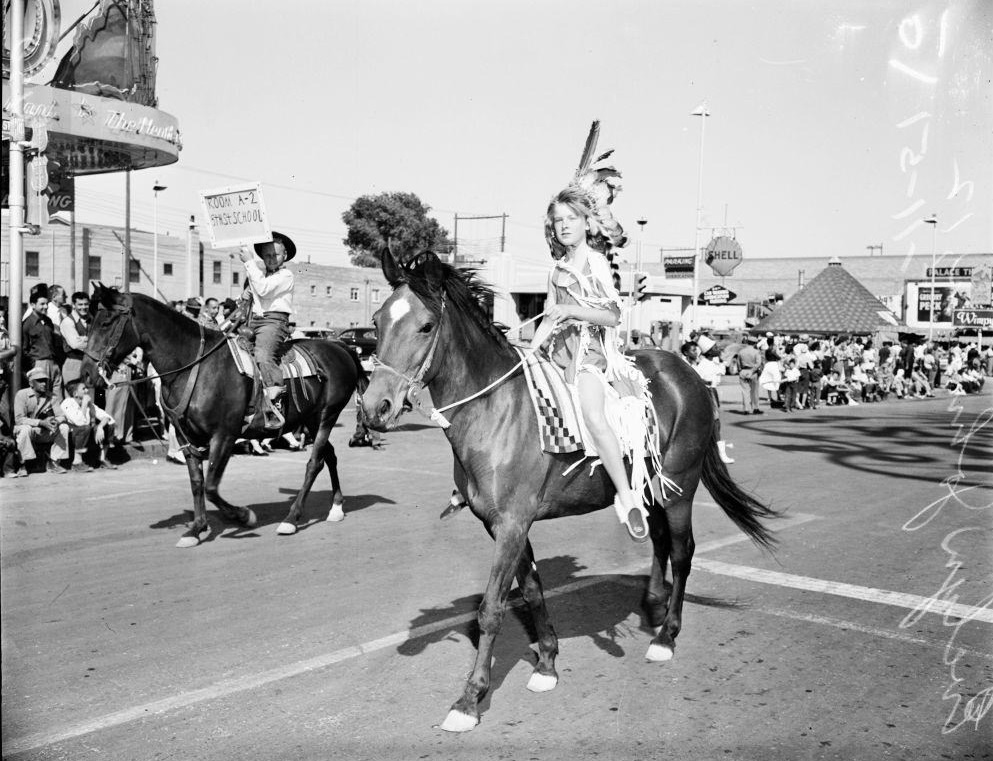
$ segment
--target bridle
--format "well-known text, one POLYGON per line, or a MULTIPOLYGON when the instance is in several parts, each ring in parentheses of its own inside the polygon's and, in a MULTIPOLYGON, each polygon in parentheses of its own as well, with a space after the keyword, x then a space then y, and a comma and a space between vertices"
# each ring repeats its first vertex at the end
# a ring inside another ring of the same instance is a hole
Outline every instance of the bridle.
MULTIPOLYGON (((120 341, 127 323, 131 325, 137 337, 141 335, 136 322, 133 307, 116 305, 112 309, 116 314, 103 356, 99 356, 90 350, 88 346, 83 349, 84 353, 96 363, 98 371, 108 388, 115 388, 133 385, 176 374, 197 366, 209 356, 226 343, 226 336, 205 353, 206 334, 203 325, 198 323, 200 338, 196 359, 178 368, 153 375, 148 375, 135 380, 112 382, 109 377, 113 369, 109 358, 120 341)), ((196 380, 195 373, 188 384, 188 393, 183 395, 188 399, 196 380)))
MULTIPOLYGON (((424 378, 431 366, 438 346, 441 333, 442 321, 445 314, 446 302, 444 293, 442 293, 440 312, 437 323, 434 329, 430 345, 418 369, 412 377, 381 361, 376 354, 370 355, 370 360, 374 368, 382 368, 398 376, 407 382, 407 388, 404 394, 404 401, 413 408, 417 397, 425 385, 424 378)), ((361 404, 361 395, 359 395, 359 404, 361 404)))
MULTIPOLYGON (((438 344, 445 308, 445 297, 443 292, 439 318, 429 349, 417 372, 411 377, 384 363, 374 353, 370 358, 375 368, 381 367, 406 380, 408 384, 404 397, 406 403, 416 409, 414 402, 420 391, 426 385, 423 379, 431 365, 438 344)), ((467 397, 439 408, 432 408, 429 417, 444 429, 450 428, 450 423, 444 416, 444 412, 462 405, 481 396, 502 383, 520 369, 526 361, 526 357, 522 353, 522 359, 500 377, 483 388, 467 397)), ((517 328, 518 330, 540 318, 540 314, 521 323, 517 328)), ((358 395, 358 405, 362 404, 361 396, 358 395)))

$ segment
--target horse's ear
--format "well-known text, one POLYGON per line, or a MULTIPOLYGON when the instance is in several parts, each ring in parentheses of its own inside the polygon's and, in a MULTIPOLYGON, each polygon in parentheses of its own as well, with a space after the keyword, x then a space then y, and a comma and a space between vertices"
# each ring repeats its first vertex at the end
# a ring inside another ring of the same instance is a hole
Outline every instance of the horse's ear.
POLYGON ((402 283, 404 279, 402 270, 394 253, 394 245, 392 239, 388 239, 381 252, 381 265, 384 276, 391 287, 396 288, 402 283))
POLYGON ((445 265, 433 251, 427 250, 418 255, 417 259, 419 267, 428 281, 435 286, 440 287, 444 281, 445 277, 445 265))

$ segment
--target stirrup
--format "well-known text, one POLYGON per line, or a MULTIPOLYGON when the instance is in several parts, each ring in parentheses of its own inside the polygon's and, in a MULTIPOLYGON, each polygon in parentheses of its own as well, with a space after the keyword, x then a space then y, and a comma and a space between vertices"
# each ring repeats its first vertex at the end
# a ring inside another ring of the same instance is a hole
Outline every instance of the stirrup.
POLYGON ((285 424, 285 418, 280 409, 278 403, 274 400, 266 398, 263 407, 263 425, 266 430, 281 430, 285 424))

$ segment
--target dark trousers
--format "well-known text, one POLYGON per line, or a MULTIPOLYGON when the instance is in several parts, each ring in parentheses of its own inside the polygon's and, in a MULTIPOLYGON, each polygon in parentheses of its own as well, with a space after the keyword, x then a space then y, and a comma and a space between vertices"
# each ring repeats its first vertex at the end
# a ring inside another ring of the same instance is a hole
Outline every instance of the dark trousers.
POLYGON ((285 343, 290 337, 288 314, 281 312, 268 312, 261 316, 253 316, 249 323, 254 339, 254 353, 265 387, 282 386, 283 382, 279 361, 285 351, 285 343))

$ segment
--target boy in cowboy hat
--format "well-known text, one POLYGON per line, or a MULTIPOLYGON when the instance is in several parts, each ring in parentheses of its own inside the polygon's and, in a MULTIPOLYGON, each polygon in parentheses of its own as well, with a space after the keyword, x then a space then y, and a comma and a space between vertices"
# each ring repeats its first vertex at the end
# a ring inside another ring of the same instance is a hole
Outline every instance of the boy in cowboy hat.
POLYGON ((255 244, 255 253, 264 261, 265 271, 260 267, 247 247, 242 247, 240 257, 245 266, 249 289, 252 294, 252 315, 248 325, 254 337, 254 351, 269 404, 265 407, 265 428, 280 429, 285 421, 280 409, 279 399, 284 390, 279 362, 286 340, 290 337, 289 318, 293 311, 292 304, 295 276, 284 265, 296 255, 296 246, 289 237, 281 233, 272 232, 273 241, 255 244))

